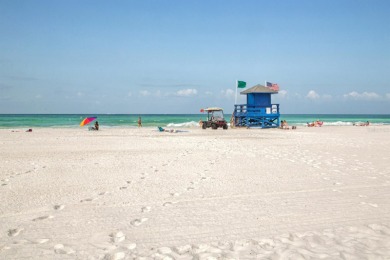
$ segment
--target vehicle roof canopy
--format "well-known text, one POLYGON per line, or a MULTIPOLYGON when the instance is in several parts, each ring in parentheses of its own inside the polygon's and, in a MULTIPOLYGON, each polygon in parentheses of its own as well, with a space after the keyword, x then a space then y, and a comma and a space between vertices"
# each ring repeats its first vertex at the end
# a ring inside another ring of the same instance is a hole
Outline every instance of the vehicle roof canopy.
POLYGON ((212 107, 204 109, 204 111, 212 112, 213 111, 223 111, 223 109, 218 107, 212 107))

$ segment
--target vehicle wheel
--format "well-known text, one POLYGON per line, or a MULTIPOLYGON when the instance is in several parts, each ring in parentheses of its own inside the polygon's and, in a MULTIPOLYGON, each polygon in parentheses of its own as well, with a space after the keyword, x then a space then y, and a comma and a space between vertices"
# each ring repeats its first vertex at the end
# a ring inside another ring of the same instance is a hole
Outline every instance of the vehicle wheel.
POLYGON ((216 124, 212 124, 212 129, 216 130, 218 127, 216 124))
POLYGON ((207 127, 206 123, 203 123, 202 125, 202 129, 206 129, 207 127))
POLYGON ((228 125, 226 123, 223 127, 224 130, 227 130, 228 129, 228 125))

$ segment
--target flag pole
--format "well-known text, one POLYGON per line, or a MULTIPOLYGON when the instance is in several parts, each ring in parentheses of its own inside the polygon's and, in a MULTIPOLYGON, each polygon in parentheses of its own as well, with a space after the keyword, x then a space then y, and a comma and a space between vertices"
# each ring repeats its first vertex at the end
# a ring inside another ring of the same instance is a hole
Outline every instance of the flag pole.
POLYGON ((237 103, 237 94, 238 84, 238 80, 236 80, 236 84, 235 89, 236 87, 235 101, 235 106, 237 103))

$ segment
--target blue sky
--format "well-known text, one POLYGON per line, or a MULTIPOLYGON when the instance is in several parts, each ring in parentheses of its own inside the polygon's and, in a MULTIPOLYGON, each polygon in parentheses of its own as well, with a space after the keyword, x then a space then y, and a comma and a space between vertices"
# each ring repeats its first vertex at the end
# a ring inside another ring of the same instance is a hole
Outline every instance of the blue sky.
MULTIPOLYGON (((233 1, 229 0, 219 1, 149 1, 104 1, 90 0, 78 1, 0 0, 0 113, 123 113, 128 114, 151 113, 198 113, 200 108, 210 106, 222 106, 227 113, 233 110, 236 80, 246 81, 249 87, 268 81, 279 84, 281 90, 278 95, 273 95, 273 103, 280 103, 282 113, 390 113, 390 1, 344 0, 292 1, 233 1)), ((244 96, 239 96, 238 103, 245 103, 244 96)))

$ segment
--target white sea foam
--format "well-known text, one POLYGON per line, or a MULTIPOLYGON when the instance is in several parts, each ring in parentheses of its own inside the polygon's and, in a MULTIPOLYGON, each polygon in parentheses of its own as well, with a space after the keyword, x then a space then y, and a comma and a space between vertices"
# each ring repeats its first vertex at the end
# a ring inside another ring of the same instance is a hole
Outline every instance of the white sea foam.
MULTIPOLYGON (((354 126, 355 124, 358 125, 361 123, 366 123, 364 122, 357 122, 339 121, 336 121, 332 122, 325 122, 324 121, 323 126, 354 126)), ((307 126, 307 123, 291 123, 291 125, 306 126, 307 126)), ((373 126, 379 126, 384 125, 386 124, 380 123, 371 123, 370 121, 370 125, 373 126)))
POLYGON ((323 126, 324 125, 325 126, 351 126, 354 124, 351 122, 341 121, 337 121, 335 122, 324 122, 323 126))
POLYGON ((188 127, 186 128, 193 127, 199 127, 199 122, 191 121, 190 122, 176 123, 171 123, 167 124, 167 127, 177 127, 175 128, 184 127, 188 127))

